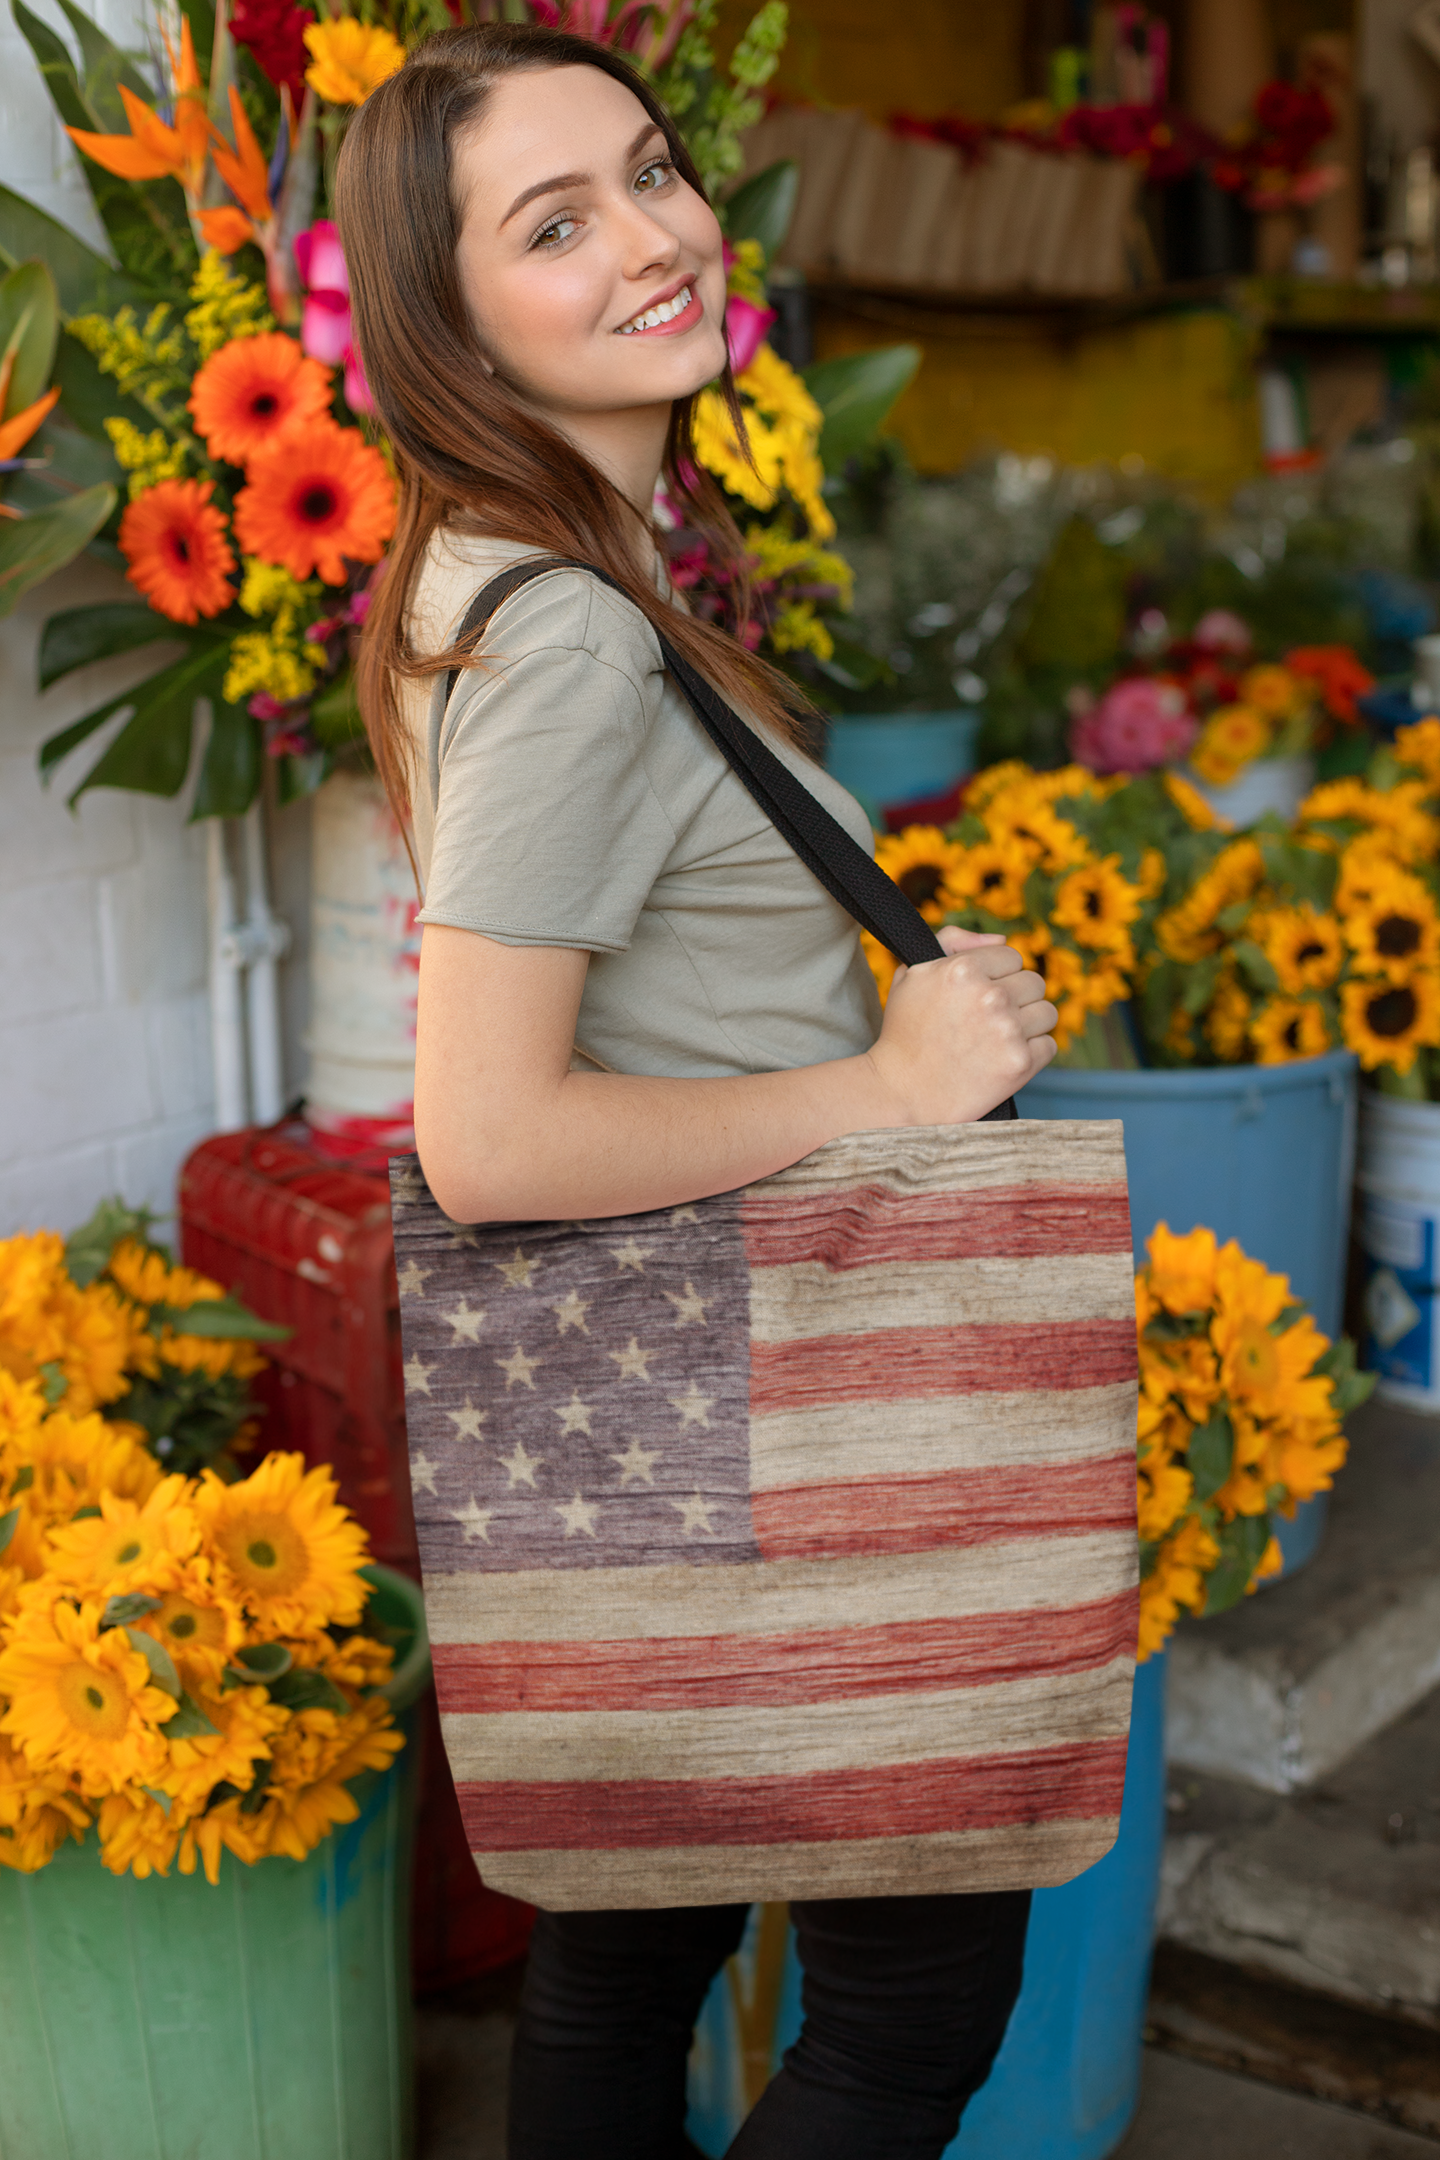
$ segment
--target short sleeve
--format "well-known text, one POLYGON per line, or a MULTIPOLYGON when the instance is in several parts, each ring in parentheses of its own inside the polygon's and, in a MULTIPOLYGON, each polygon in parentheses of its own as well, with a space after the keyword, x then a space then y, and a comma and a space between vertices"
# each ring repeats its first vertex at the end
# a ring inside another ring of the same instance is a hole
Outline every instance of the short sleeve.
POLYGON ((597 951, 623 951, 675 841, 675 832, 646 775, 646 746, 663 694, 663 673, 637 610, 592 602, 593 585, 578 578, 551 577, 520 593, 502 609, 486 642, 487 666, 463 682, 432 739, 435 822, 422 922, 476 930, 505 943, 554 945, 597 951))

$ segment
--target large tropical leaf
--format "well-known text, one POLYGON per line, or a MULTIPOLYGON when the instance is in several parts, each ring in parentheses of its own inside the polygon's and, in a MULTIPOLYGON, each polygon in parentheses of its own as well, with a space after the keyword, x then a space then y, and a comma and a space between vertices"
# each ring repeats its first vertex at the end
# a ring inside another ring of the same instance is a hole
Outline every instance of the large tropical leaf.
POLYGON ((101 132, 129 133, 129 120, 119 94, 120 84, 148 105, 154 103, 156 89, 136 69, 127 55, 108 37, 101 27, 70 0, 58 1, 76 36, 80 50, 85 98, 101 132))
POLYGON ((43 261, 37 259, 21 263, 0 281, 0 368, 10 359, 12 366, 9 388, 3 403, 3 417, 8 418, 23 412, 39 399, 49 384, 59 327, 59 305, 55 282, 43 261))
POLYGON ((818 449, 827 474, 839 472, 848 460, 867 447, 916 373, 922 356, 918 346, 897 344, 818 363, 803 372, 805 383, 826 417, 818 449))
POLYGON ((0 259, 8 268, 36 256, 48 264, 57 285, 62 313, 66 316, 94 311, 112 313, 124 303, 141 304, 154 296, 99 255, 68 228, 10 188, 0 185, 0 259))
POLYGON ((136 400, 121 392, 113 378, 103 374, 94 355, 68 332, 60 336, 52 378, 61 388, 61 409, 76 428, 89 437, 108 444, 104 423, 108 417, 125 417, 147 434, 155 425, 153 416, 136 400))
POLYGON ((213 816, 240 816, 249 808, 259 788, 262 751, 260 726, 244 708, 215 699, 211 728, 191 815, 193 821, 213 816))
POLYGON ((37 686, 43 690, 66 675, 101 658, 109 657, 159 641, 187 635, 180 626, 170 624, 145 603, 111 602, 65 610, 48 617, 42 632, 37 667, 37 686))
POLYGON ((73 496, 55 507, 23 517, 0 521, 0 617, 8 614, 24 593, 70 561, 85 547, 109 517, 116 502, 116 490, 102 485, 73 496))
POLYGON ((744 182, 730 195, 721 210, 726 236, 733 243, 746 239, 758 239, 768 264, 781 248, 793 217, 799 186, 799 167, 792 159, 775 163, 744 182))
POLYGON ((41 745, 41 775, 48 778, 60 761, 109 719, 129 706, 134 709, 129 720, 67 799, 72 804, 93 787, 108 786, 172 797, 183 783, 189 765, 195 700, 218 691, 228 660, 228 643, 215 642, 194 650, 140 684, 108 700, 41 745))
POLYGON ((70 52, 58 35, 18 0, 12 0, 12 13, 17 27, 30 46, 55 107, 65 125, 99 132, 99 123, 86 102, 70 52))

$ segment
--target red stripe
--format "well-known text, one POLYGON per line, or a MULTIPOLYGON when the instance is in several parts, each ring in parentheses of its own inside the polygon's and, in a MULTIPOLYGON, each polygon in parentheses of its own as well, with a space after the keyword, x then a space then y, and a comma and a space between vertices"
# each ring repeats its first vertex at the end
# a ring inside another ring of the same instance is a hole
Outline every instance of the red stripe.
POLYGON ((991 1685, 1023 1677, 1091 1671, 1135 1649, 1137 1595, 1128 1593, 1058 1611, 1022 1612, 769 1635, 531 1643, 439 1644, 432 1651, 441 1708, 448 1714, 689 1709, 738 1705, 777 1706, 991 1685))
POLYGON ((1135 1518, 1133 1449, 1101 1459, 1050 1467, 1029 1465, 951 1471, 930 1476, 879 1478, 781 1489, 753 1495, 751 1514, 762 1559, 848 1557, 977 1545, 1018 1538, 1062 1537, 1103 1530, 1133 1530, 1135 1518))
POLYGON ((1003 1826, 1089 1819, 1119 1814, 1127 1746, 1123 1737, 969 1760, 935 1759, 915 1764, 770 1777, 653 1781, 463 1782, 456 1786, 471 1847, 474 1851, 617 1850, 657 1847, 777 1845, 981 1830, 1003 1826))
POLYGON ((750 1266, 769 1267, 816 1259, 835 1271, 895 1261, 935 1261, 995 1257, 1019 1258, 1131 1252, 1131 1229, 1127 1187, 1123 1181, 1092 1185, 1011 1186, 966 1193, 897 1194, 877 1184, 814 1197, 752 1192, 743 1202, 741 1218, 750 1266))
POLYGON ((993 1392, 1076 1390, 1137 1378, 1136 1334, 1133 1319, 1096 1319, 1065 1323, 962 1325, 945 1328, 878 1327, 866 1333, 805 1338, 776 1344, 751 1342, 751 1416, 845 1402, 910 1400, 993 1392))

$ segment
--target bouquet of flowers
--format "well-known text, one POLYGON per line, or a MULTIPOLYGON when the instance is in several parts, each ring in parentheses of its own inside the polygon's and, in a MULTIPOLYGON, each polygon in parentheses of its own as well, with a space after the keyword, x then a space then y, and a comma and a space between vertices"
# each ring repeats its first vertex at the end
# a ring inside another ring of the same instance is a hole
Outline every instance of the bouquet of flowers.
POLYGON ((1211 162, 1211 175, 1218 187, 1242 195, 1250 208, 1260 213, 1313 204, 1344 184, 1344 166, 1334 163, 1314 164, 1314 152, 1336 133, 1335 108, 1318 86, 1303 87, 1273 79, 1257 92, 1250 118, 1211 162))
POLYGON ((46 464, 45 458, 24 455, 60 399, 60 387, 51 383, 59 334, 59 298, 55 280, 45 263, 37 259, 16 264, 0 281, 0 617, 9 613, 22 594, 68 560, 96 534, 115 509, 116 491, 104 482, 74 488, 59 502, 33 478, 46 464))
POLYGON ((1182 1610, 1208 1614, 1225 1610, 1282 1565, 1273 1518, 1293 1516, 1295 1505, 1329 1489, 1348 1452, 1340 1420, 1372 1392, 1374 1377, 1355 1373, 1353 1344, 1329 1341, 1290 1293, 1289 1282, 1202 1227, 1181 1238, 1161 1224, 1148 1242, 1149 1262, 1135 1278, 1140 1380, 1138 1435, 1138 1517, 1141 1545, 1140 1657, 1144 1660, 1164 1645, 1182 1610))
POLYGON ((110 1202, 67 1245, 49 1231, 0 1242, 0 1863, 29 1873, 45 1865, 63 1840, 97 1831, 101 1858, 114 1873, 204 1869, 214 1883, 224 1849, 249 1862, 277 1852, 301 1859, 333 1826, 358 1812, 346 1784, 363 1770, 383 1768, 402 1743, 383 1689, 394 1653, 366 1624, 365 1533, 336 1502, 332 1476, 275 1453, 243 1480, 217 1444, 244 1438, 244 1380, 263 1364, 254 1340, 277 1333, 145 1239, 143 1219, 110 1202))

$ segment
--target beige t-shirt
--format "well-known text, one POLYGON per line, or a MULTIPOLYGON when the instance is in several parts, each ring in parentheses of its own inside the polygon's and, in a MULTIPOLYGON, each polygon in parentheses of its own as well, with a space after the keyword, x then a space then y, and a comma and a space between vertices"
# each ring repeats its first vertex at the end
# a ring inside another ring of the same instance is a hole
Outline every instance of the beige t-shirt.
MULTIPOLYGON (((421 922, 469 928, 506 944, 572 947, 591 953, 576 1034, 584 1049, 619 1071, 683 1077, 789 1069, 864 1051, 879 1032, 879 1004, 852 919, 815 879, 744 789, 664 671, 655 632, 635 606, 591 576, 560 570, 537 579, 504 602, 486 636, 486 665, 463 674, 447 712, 444 677, 407 687, 407 712, 415 736, 414 833, 425 898, 421 922)), ((439 651, 454 636, 474 594, 499 571, 535 550, 502 541, 436 534, 417 587, 412 626, 418 650, 439 651)), ((863 846, 874 845, 864 811, 845 790, 792 746, 767 736, 776 753, 863 846)))

